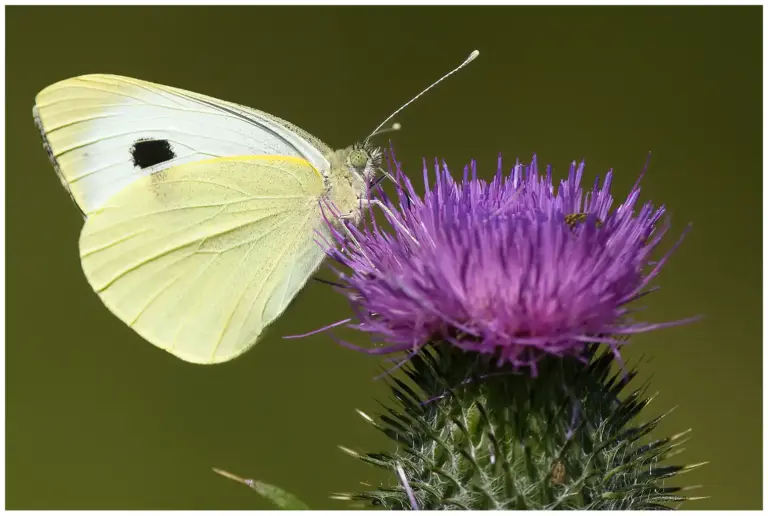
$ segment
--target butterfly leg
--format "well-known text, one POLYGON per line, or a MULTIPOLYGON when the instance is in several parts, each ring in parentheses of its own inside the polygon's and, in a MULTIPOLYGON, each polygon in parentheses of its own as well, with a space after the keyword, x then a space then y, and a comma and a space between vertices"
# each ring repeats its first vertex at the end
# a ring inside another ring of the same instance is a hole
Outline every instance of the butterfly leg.
MULTIPOLYGON (((364 249, 345 222, 338 226, 341 226, 348 237, 354 244, 357 248, 366 258, 372 267, 374 266, 370 259, 365 253, 364 249)), ((349 220, 354 218, 354 214, 342 214, 344 215, 339 215, 338 219, 345 220, 349 220)), ((342 251, 343 249, 348 246, 343 246, 342 251)))
POLYGON ((418 245, 419 242, 415 239, 404 225, 400 222, 396 216, 389 207, 377 199, 368 199, 362 198, 361 203, 363 208, 370 206, 376 206, 380 208, 386 214, 389 221, 394 224, 418 245))
POLYGON ((379 167, 378 172, 382 174, 384 178, 389 179, 393 184, 398 185, 398 183, 394 176, 388 171, 383 168, 379 167))

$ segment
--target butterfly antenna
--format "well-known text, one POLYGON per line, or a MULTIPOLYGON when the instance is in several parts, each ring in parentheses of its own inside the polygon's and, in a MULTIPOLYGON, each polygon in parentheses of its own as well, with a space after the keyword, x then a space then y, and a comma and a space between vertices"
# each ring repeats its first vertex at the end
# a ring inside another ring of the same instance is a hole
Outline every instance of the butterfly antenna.
POLYGON ((367 142, 372 137, 391 132, 399 131, 402 127, 403 126, 399 123, 395 122, 389 128, 383 129, 378 130, 367 137, 366 140, 367 142))
MULTIPOLYGON (((394 112, 381 123, 365 140, 366 144, 373 135, 382 134, 378 131, 395 116, 425 93, 434 87, 442 81, 455 73, 459 70, 467 65, 475 59, 479 54, 479 50, 475 50, 458 66, 433 83, 394 112)), ((393 128, 397 125, 399 129, 399 124, 394 124, 392 130, 398 130, 393 128)))

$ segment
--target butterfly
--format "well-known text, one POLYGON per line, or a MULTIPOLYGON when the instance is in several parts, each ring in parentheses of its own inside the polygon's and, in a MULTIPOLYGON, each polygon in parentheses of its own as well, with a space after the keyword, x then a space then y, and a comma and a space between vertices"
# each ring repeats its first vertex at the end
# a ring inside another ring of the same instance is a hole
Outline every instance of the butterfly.
POLYGON ((36 97, 33 116, 56 174, 86 219, 78 243, 85 278, 110 311, 149 342, 187 362, 206 364, 226 362, 241 355, 257 342, 267 326, 279 317, 321 264, 326 253, 317 238, 329 235, 328 221, 341 229, 341 220, 359 221, 363 209, 373 202, 367 195, 380 170, 382 151, 369 141, 384 125, 411 102, 476 57, 477 50, 467 60, 393 113, 362 142, 336 150, 289 122, 261 111, 186 90, 122 76, 94 74, 67 79, 44 88, 36 97), (338 218, 329 217, 324 205, 332 207, 338 218))

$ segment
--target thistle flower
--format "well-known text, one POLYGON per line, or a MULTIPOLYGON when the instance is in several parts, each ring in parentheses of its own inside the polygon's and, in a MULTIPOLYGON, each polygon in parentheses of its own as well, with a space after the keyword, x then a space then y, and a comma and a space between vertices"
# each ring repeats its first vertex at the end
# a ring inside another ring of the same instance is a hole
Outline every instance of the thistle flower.
POLYGON ((587 343, 607 343, 617 355, 624 336, 684 322, 633 323, 627 305, 649 291, 649 282, 655 278, 680 240, 656 263, 650 258, 669 228, 668 221, 660 224, 666 209, 647 202, 637 210, 640 177, 623 202, 612 211, 611 172, 585 192, 581 185, 585 164, 572 163, 567 178, 555 189, 550 166, 542 176, 535 155, 530 165, 516 164, 510 174, 504 174, 500 156, 495 177, 489 182, 477 178, 475 161, 465 168, 462 180, 455 181, 445 164, 435 163, 433 185, 425 162, 424 166, 425 194, 421 198, 392 155, 389 164, 398 192, 393 200, 378 186, 373 192, 374 204, 383 209, 390 228, 382 229, 372 218, 359 228, 350 223, 340 230, 331 227, 334 242, 328 242, 328 255, 351 272, 336 269, 344 293, 349 300, 356 316, 345 325, 371 334, 383 346, 364 350, 372 354, 414 351, 432 341, 446 341, 462 349, 495 356, 499 365, 528 366, 535 375, 537 362, 547 356, 582 356, 587 343))

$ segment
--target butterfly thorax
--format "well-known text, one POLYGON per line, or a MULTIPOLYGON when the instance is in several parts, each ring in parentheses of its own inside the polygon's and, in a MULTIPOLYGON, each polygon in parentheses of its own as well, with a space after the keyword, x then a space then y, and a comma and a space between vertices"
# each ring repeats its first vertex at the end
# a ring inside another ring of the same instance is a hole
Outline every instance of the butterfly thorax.
POLYGON ((357 223, 361 217, 361 206, 368 197, 371 182, 375 175, 380 162, 380 152, 377 148, 356 145, 334 151, 326 156, 330 164, 330 168, 326 177, 327 193, 327 198, 332 208, 340 214, 343 218, 357 223))

